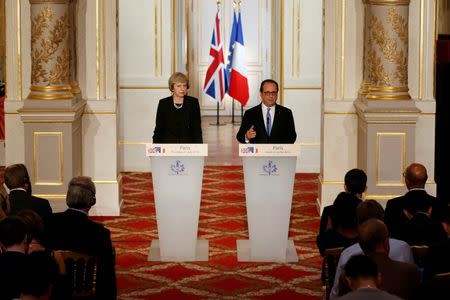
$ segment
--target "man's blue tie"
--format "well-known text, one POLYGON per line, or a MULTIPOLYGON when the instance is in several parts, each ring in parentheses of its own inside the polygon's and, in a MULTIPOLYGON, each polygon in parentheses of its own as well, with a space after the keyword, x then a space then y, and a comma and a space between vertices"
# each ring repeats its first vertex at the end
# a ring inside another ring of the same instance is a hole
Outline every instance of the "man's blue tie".
POLYGON ((270 136, 271 130, 271 121, 270 108, 271 110, 270 106, 267 110, 266 119, 266 131, 268 136, 270 136))

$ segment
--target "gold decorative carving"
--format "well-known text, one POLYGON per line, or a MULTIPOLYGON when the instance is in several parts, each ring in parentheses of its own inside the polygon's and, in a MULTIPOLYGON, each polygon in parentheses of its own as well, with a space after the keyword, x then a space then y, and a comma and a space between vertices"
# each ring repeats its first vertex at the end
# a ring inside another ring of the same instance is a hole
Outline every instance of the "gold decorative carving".
POLYGON ((50 71, 49 76, 49 80, 51 84, 61 84, 70 80, 70 53, 69 49, 66 48, 62 50, 61 55, 56 58, 56 61, 54 66, 52 70, 50 71))
POLYGON ((70 84, 71 89, 70 90, 71 93, 75 95, 76 94, 80 94, 81 92, 80 88, 79 87, 79 83, 76 81, 72 81, 70 84))
POLYGON ((31 52, 32 61, 31 80, 33 84, 41 83, 49 85, 67 83, 70 79, 70 69, 71 55, 67 39, 69 32, 70 26, 68 14, 66 13, 53 22, 55 14, 49 5, 45 5, 41 11, 32 20, 32 31, 31 38, 32 54, 31 52), (60 54, 55 57, 58 51, 60 54))
POLYGON ((32 60, 31 80, 33 84, 34 83, 40 81, 37 79, 45 77, 47 73, 42 64, 50 59, 47 54, 46 57, 43 49, 33 49, 37 47, 37 43, 42 37, 44 30, 48 30, 48 22, 52 20, 54 15, 53 11, 51 10, 49 6, 45 6, 40 13, 35 16, 32 20, 31 32, 32 60))
POLYGON ((61 92, 70 91, 71 87, 69 86, 47 86, 43 87, 39 86, 34 86, 30 87, 31 92, 32 91, 43 92, 61 92))
POLYGON ((369 28, 372 37, 376 43, 379 47, 384 56, 389 62, 394 63, 399 56, 401 51, 397 51, 397 43, 395 39, 389 37, 388 33, 385 29, 381 21, 377 17, 372 15, 371 20, 369 24, 369 28))
POLYGON ((368 77, 371 83, 378 86, 388 86, 392 85, 392 82, 382 63, 381 59, 377 54, 375 50, 371 50, 368 52, 367 59, 368 77))
POLYGON ((397 79, 401 85, 406 85, 408 80, 408 71, 407 58, 403 53, 403 51, 401 51, 401 55, 397 58, 396 63, 396 68, 394 72, 393 73, 393 77, 397 79))
POLYGON ((398 87, 384 86, 380 86, 374 87, 376 86, 371 86, 370 88, 369 86, 369 91, 382 92, 408 92, 409 90, 410 89, 406 86, 398 87))
POLYGON ((369 93, 367 96, 368 99, 388 100, 410 100, 411 98, 409 94, 370 94, 370 90, 369 93))
POLYGON ((388 15, 388 21, 392 26, 393 29, 397 34, 400 40, 406 45, 408 45, 408 24, 404 17, 397 13, 397 11, 395 7, 391 7, 389 10, 388 15))
POLYGON ((42 94, 36 94, 32 92, 31 92, 28 97, 28 99, 33 100, 65 100, 72 99, 73 97, 73 95, 69 92, 70 93, 58 94, 48 94, 50 95, 42 94))
MULTIPOLYGON (((369 27, 370 35, 369 42, 375 42, 378 46, 384 58, 389 62, 395 64, 395 68, 390 76, 384 69, 382 59, 378 56, 374 50, 370 50, 367 57, 367 61, 369 65, 369 70, 377 72, 374 74, 369 74, 369 79, 377 85, 392 85, 392 80, 398 80, 399 85, 406 85, 408 80, 407 63, 407 56, 403 49, 398 50, 399 47, 396 38, 391 38, 388 32, 384 27, 382 22, 375 16, 371 14, 368 29, 369 27)), ((406 35, 406 42, 407 40, 407 28, 405 33, 401 33, 406 35)), ((399 39, 403 41, 403 37, 399 36, 399 39)))
POLYGON ((70 0, 30 0, 30 4, 44 4, 42 3, 51 4, 66 4, 72 1, 72 0, 68 1, 70 0))
POLYGON ((365 0, 366 2, 366 3, 374 5, 385 5, 383 6, 389 5, 393 5, 397 6, 402 5, 409 5, 410 1, 411 0, 365 0))
POLYGON ((31 36, 31 44, 36 44, 36 43, 42 36, 44 32, 44 30, 48 29, 48 22, 52 20, 54 16, 54 14, 52 10, 51 10, 49 6, 45 6, 41 12, 32 19, 31 36))

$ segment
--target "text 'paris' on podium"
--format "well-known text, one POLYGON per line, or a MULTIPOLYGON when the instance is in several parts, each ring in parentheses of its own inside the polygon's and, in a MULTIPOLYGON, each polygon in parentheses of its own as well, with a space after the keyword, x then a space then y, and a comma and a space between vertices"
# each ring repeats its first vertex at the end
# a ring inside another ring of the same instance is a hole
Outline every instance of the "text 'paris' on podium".
POLYGON ((152 240, 148 261, 208 261, 208 241, 197 239, 203 174, 204 158, 208 152, 208 144, 146 144, 146 155, 151 158, 152 175, 158 234, 159 240, 152 240))
POLYGON ((246 202, 249 236, 249 240, 237 240, 238 261, 277 262, 297 262, 298 258, 293 240, 288 240, 288 234, 297 157, 300 152, 300 145, 294 144, 239 144, 239 154, 243 160, 246 202))

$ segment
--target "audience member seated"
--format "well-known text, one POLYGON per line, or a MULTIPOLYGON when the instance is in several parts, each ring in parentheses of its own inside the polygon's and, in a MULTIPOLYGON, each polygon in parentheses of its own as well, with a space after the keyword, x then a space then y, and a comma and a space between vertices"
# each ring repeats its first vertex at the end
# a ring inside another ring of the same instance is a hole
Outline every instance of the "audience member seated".
POLYGON ((9 199, 11 207, 11 214, 14 214, 23 209, 30 209, 34 211, 43 218, 51 214, 52 210, 48 200, 36 197, 31 195, 31 184, 26 167, 22 164, 16 164, 6 167, 4 175, 6 185, 9 190, 9 199))
POLYGON ((42 251, 37 251, 30 254, 25 257, 24 268, 21 280, 21 300, 55 299, 68 299, 66 298, 56 298, 54 292, 53 294, 55 284, 58 280, 59 274, 58 266, 54 259, 46 253, 42 251))
POLYGON ((414 293, 418 290, 420 282, 420 274, 419 269, 416 265, 392 260, 389 256, 389 235, 387 227, 381 220, 375 219, 369 219, 359 226, 359 243, 365 255, 369 256, 376 264, 381 275, 380 289, 387 291, 389 293, 394 294, 404 299, 414 299, 414 293))
MULTIPOLYGON (((367 184, 367 176, 363 170, 355 168, 349 171, 345 174, 344 181, 344 190, 349 193, 354 195, 360 199, 362 199, 363 194, 367 189, 366 182, 367 184)), ((323 234, 326 230, 331 228, 331 217, 333 213, 333 204, 328 206, 324 207, 321 217, 319 234, 323 234)))
POLYGON ((316 242, 321 255, 323 256, 326 249, 340 247, 347 247, 352 245, 357 242, 357 231, 356 210, 357 206, 362 200, 351 194, 346 192, 341 192, 334 201, 333 206, 333 213, 331 217, 331 228, 326 230, 324 233, 318 235, 316 242))
POLYGON ((45 251, 45 249, 42 245, 43 238, 44 232, 44 224, 42 218, 34 211, 27 209, 18 212, 16 215, 18 217, 23 221, 27 228, 27 234, 29 245, 28 250, 28 254, 36 251, 45 251))
POLYGON ((356 255, 350 258, 345 267, 345 278, 348 286, 350 287, 351 291, 339 299, 346 300, 362 300, 360 299, 369 300, 401 300, 398 296, 389 293, 378 288, 381 279, 379 275, 377 266, 373 260, 367 256, 360 254, 361 255, 356 255))
MULTIPOLYGON (((44 224, 40 216, 34 211, 26 209, 18 212, 15 216, 21 219, 26 226, 27 230, 28 249, 27 254, 31 254, 37 252, 42 253, 38 256, 47 256, 46 260, 50 260, 57 264, 59 272, 57 277, 53 283, 52 288, 52 295, 51 299, 67 299, 70 291, 69 285, 70 285, 65 275, 65 265, 60 253, 51 251, 43 246, 44 224)), ((33 299, 31 295, 27 295, 27 299, 33 299)))
POLYGON ((445 229, 447 234, 447 238, 441 241, 430 246, 428 250, 425 258, 424 269, 424 279, 426 280, 430 279, 435 275, 441 273, 446 273, 450 272, 450 208, 447 207, 444 220, 442 224, 445 229))
POLYGON ((11 216, 0 221, 0 242, 6 251, 0 255, 0 294, 0 299, 12 299, 20 297, 21 279, 24 272, 25 259, 28 246, 27 241, 26 226, 21 219, 15 216, 11 216))
POLYGON ((408 220, 403 211, 407 202, 413 199, 418 199, 427 200, 431 203, 432 209, 432 218, 440 222, 442 217, 440 214, 446 206, 444 202, 428 194, 425 190, 425 185, 428 177, 426 168, 422 164, 414 163, 407 167, 404 173, 405 184, 408 190, 408 192, 403 196, 392 199, 387 202, 385 213, 385 222, 389 230, 390 236, 397 239, 402 239, 402 231, 405 224, 408 220))
MULTIPOLYGON (((337 266, 333 287, 331 293, 332 297, 336 297, 341 294, 342 282, 343 279, 341 275, 344 274, 344 269, 349 259, 355 255, 364 254, 359 243, 355 243, 355 244, 347 248, 342 252, 337 266)), ((373 218, 383 221, 384 219, 384 211, 382 206, 375 200, 365 200, 358 205, 356 214, 358 223, 359 226, 366 221, 373 218)), ((413 264, 414 262, 414 258, 410 246, 405 242, 397 239, 389 238, 389 258, 393 260, 413 264)))
POLYGON ((432 211, 431 204, 428 199, 410 198, 405 205, 403 211, 408 220, 405 225, 403 231, 399 233, 399 238, 405 241, 411 245, 426 245, 428 246, 434 243, 445 240, 447 238, 447 234, 441 223, 435 220, 430 217, 432 211))
POLYGON ((70 250, 97 256, 98 261, 97 278, 97 287, 96 291, 98 299, 116 299, 115 259, 109 230, 102 225, 95 222, 89 219, 88 213, 91 208, 96 202, 95 193, 96 191, 95 186, 90 177, 79 176, 72 179, 69 184, 66 201, 69 208, 64 212, 54 214, 44 220, 46 234, 45 235, 45 246, 54 250, 70 250))

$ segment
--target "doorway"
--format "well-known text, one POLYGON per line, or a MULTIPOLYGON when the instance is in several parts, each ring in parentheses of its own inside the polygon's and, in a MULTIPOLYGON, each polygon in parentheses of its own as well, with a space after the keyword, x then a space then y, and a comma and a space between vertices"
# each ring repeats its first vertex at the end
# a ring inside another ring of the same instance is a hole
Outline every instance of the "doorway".
POLYGON ((437 184, 437 196, 442 199, 449 201, 450 197, 450 189, 448 185, 450 178, 448 171, 450 167, 450 159, 448 155, 450 151, 450 143, 448 139, 448 135, 447 130, 450 126, 450 88, 448 84, 450 77, 450 3, 446 0, 438 0, 438 9, 437 14, 438 20, 437 25, 436 58, 436 88, 435 92, 436 104, 436 121, 435 144, 435 180, 437 184))

